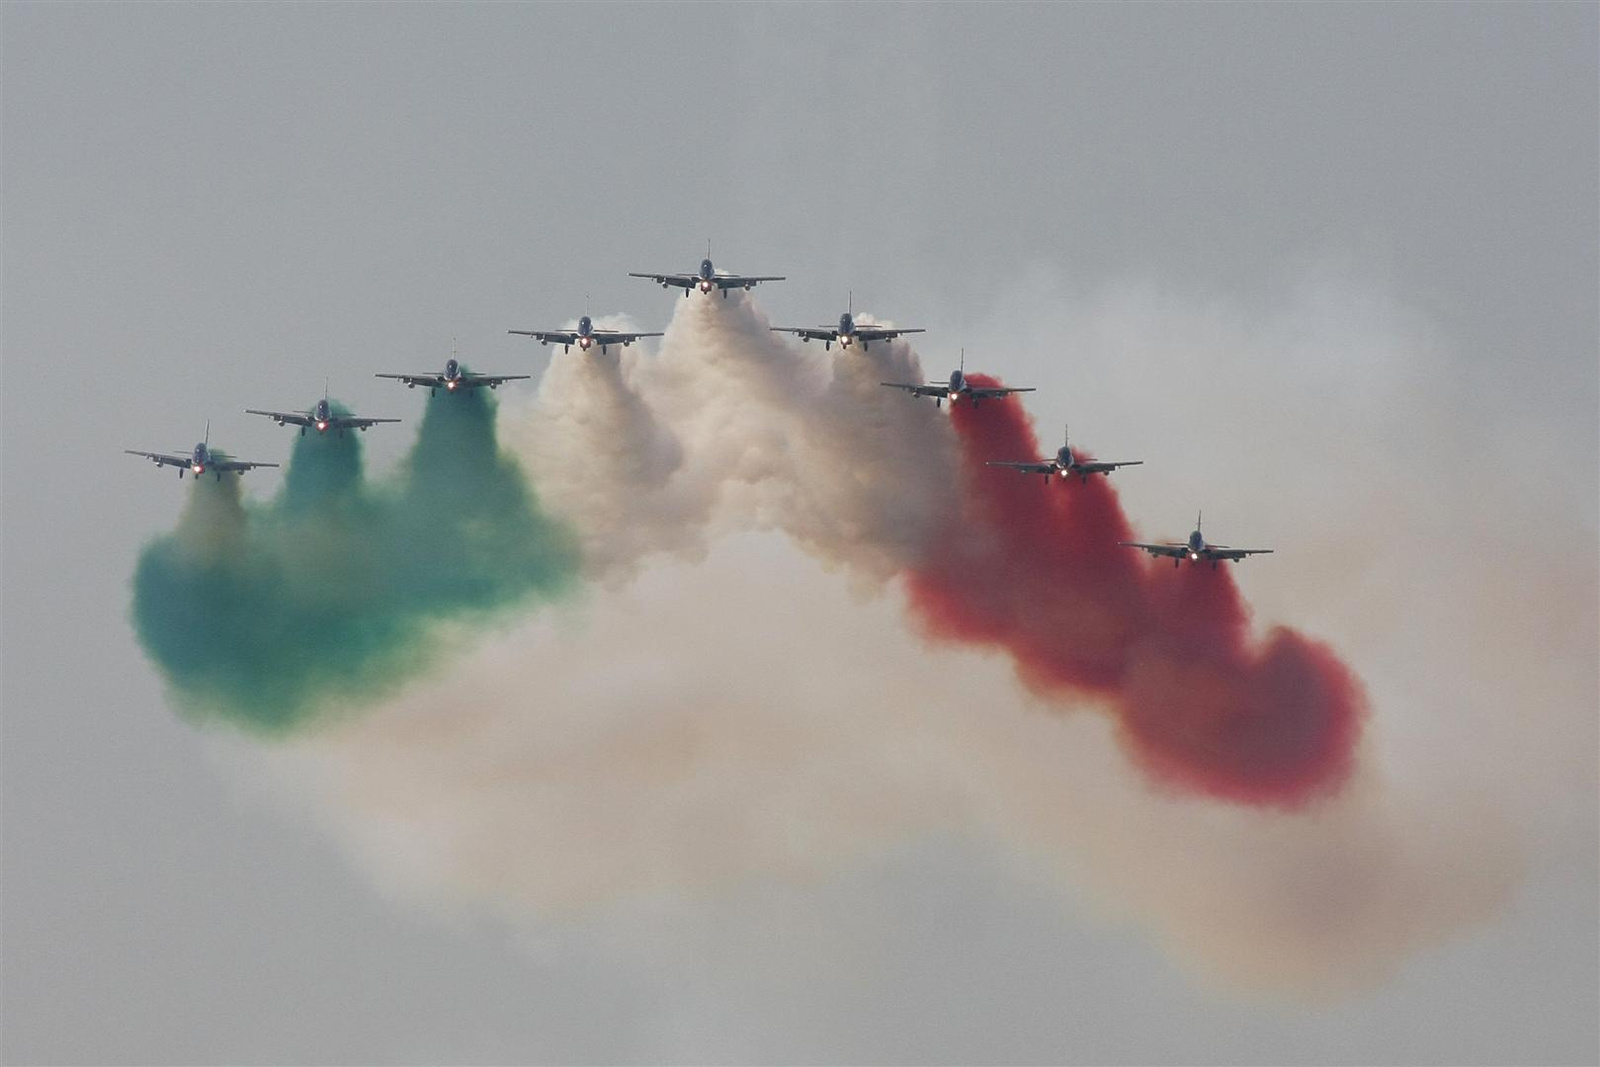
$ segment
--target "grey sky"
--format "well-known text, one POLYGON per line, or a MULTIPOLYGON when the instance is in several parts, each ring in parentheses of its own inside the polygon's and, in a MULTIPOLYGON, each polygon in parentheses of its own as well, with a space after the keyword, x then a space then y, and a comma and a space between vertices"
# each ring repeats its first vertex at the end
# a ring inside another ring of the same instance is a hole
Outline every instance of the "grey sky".
MULTIPOLYGON (((1237 1000, 1192 982, 1134 928, 1107 926, 1071 896, 1037 889, 980 840, 914 839, 817 887, 749 886, 665 920, 712 932, 633 953, 627 939, 655 917, 601 915, 531 936, 472 913, 446 918, 383 894, 312 820, 237 782, 248 756, 176 719, 127 627, 127 580, 141 543, 176 518, 180 488, 119 451, 188 446, 210 417, 214 442, 249 458, 281 459, 287 434, 241 408, 301 406, 330 384, 363 414, 414 416, 413 398, 370 377, 441 363, 454 336, 476 368, 521 374, 549 358, 504 330, 555 325, 592 306, 659 330, 673 305, 627 270, 690 270, 708 237, 720 267, 789 275, 756 293, 775 323, 826 323, 846 300, 930 332, 919 350, 936 373, 961 344, 1037 394, 1040 425, 1080 418, 1120 453, 1229 457, 1196 488, 1193 466, 1152 463, 1126 485, 1130 512, 1180 533, 1202 491, 1235 530, 1282 546, 1308 528, 1353 545, 1386 497, 1334 497, 1340 459, 1417 461, 1416 477, 1383 476, 1438 514, 1394 523, 1441 538, 1403 558, 1431 603, 1453 605, 1476 544, 1521 545, 1592 597, 1598 496, 1599 8, 1589 5, 1111 6, 99 6, 11 4, 1 7, 4 417, 3 1056, 9 1062, 812 1060, 1594 1062, 1598 1038, 1593 707, 1581 708, 1574 764, 1554 770, 1530 747, 1528 806, 1556 813, 1531 825, 1529 877, 1501 920, 1418 958, 1372 995, 1317 1009, 1237 1000), (1349 381, 1384 365, 1240 367, 1237 401, 1178 345, 1158 364, 1057 344, 1052 325, 1093 337, 1097 311, 1123 298, 1189 319, 1255 322, 1289 354, 1319 284, 1375 297, 1372 321, 1336 325, 1425 339, 1432 378, 1381 395, 1444 397, 1409 423, 1349 381), (882 949, 876 973, 779 967, 765 949, 836 924, 867 923, 882 949), (1337 439, 1260 439, 1250 379, 1298 386, 1260 403, 1343 418, 1337 439), (1033 344, 1000 337, 1004 325, 1041 331, 1033 344)), ((1497 675, 1438 678, 1437 693, 1504 692, 1511 717, 1550 676, 1593 694, 1595 634, 1567 630, 1553 653, 1497 675)), ((1281 555, 1258 591, 1265 616, 1334 629, 1362 605, 1307 597, 1281 555)), ((1356 662, 1384 680, 1432 654, 1405 628, 1356 662)), ((1536 589, 1498 551, 1487 578, 1510 591, 1536 589)), ((368 438, 380 466, 407 447, 404 428, 368 438)))

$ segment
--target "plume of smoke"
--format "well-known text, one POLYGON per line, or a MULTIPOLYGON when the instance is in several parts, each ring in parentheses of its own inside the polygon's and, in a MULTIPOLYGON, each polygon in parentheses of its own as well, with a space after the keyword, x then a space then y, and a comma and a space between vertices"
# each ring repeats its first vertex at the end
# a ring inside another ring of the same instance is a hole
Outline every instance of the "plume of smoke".
MULTIPOLYGON (((589 575, 605 582, 573 627, 544 618, 491 642, 380 708, 271 753, 395 888, 484 901, 527 919, 638 897, 676 898, 744 879, 818 876, 866 848, 931 826, 981 831, 1016 846, 1019 860, 1093 889, 1111 914, 1144 923, 1178 959, 1246 988, 1318 995, 1346 992, 1391 973, 1407 953, 1494 912, 1515 874, 1514 852, 1492 802, 1476 807, 1449 789, 1406 790, 1371 763, 1351 769, 1361 696, 1315 643, 1283 631, 1248 641, 1247 614, 1226 573, 1150 567, 1114 542, 1132 533, 1104 483, 1055 487, 975 466, 985 458, 1032 458, 1036 444, 1013 409, 995 404, 946 420, 875 382, 922 380, 915 355, 903 344, 833 355, 774 343, 755 307, 741 297, 681 302, 658 358, 557 358, 527 416, 511 428, 550 508, 580 530, 589 575), (960 639, 934 659, 900 625, 896 598, 848 599, 773 537, 728 537, 747 529, 782 531, 815 560, 871 587, 909 567, 910 607, 936 637, 960 639), (1270 804, 1218 805, 1155 789, 1114 755, 1120 739, 1163 782, 1270 804), (1172 684, 1232 687, 1173 731, 1172 684), (1106 716, 1039 714, 1069 700, 1106 716), (1221 707, 1244 708, 1236 735, 1221 707), (1280 689, 1301 700, 1283 716, 1280 689)), ((1407 687, 1391 679, 1373 695, 1404 708, 1407 687)), ((1409 764, 1459 763, 1431 748, 1409 764)))
POLYGON ((1239 801, 1295 805, 1337 789, 1351 770, 1365 699, 1353 674, 1324 646, 1282 627, 1252 647, 1247 611, 1228 573, 1162 572, 1116 544, 1133 533, 1106 481, 1048 485, 984 467, 985 460, 1036 456, 1039 447, 1017 401, 953 405, 949 420, 881 385, 885 381, 923 381, 922 367, 904 342, 829 356, 779 342, 750 300, 739 298, 680 304, 656 361, 586 355, 556 360, 543 384, 529 459, 554 507, 585 533, 593 573, 622 581, 648 552, 704 553, 706 539, 734 529, 780 529, 829 566, 842 566, 865 589, 904 572, 919 616, 932 636, 1005 648, 1035 691, 1063 699, 1085 694, 1108 696, 1139 764, 1165 783, 1239 801))
MULTIPOLYGON (((1409 795, 1368 773, 1306 815, 1199 803, 1155 792, 1120 758, 1111 716, 1045 714, 1003 658, 952 647, 931 662, 923 643, 898 623, 906 606, 895 596, 863 600, 773 537, 720 539, 702 564, 665 560, 633 581, 584 600, 578 622, 543 617, 491 641, 382 707, 266 752, 279 775, 345 839, 391 893, 449 907, 467 900, 531 925, 643 908, 666 908, 671 925, 700 922, 697 903, 777 880, 812 884, 916 834, 979 835, 1011 847, 1019 870, 1090 893, 1112 921, 1140 923, 1187 969, 1241 990, 1315 999, 1350 993, 1385 978, 1413 951, 1491 913, 1503 901, 1514 866, 1506 830, 1490 808, 1409 795)), ((662 938, 662 951, 696 953, 662 938)))
POLYGON ((909 578, 912 600, 933 635, 1003 647, 1015 657, 1030 687, 1056 697, 1088 693, 1104 696, 1140 764, 1163 782, 1239 801, 1296 805, 1338 789, 1351 770, 1366 698, 1355 676, 1327 647, 1286 628, 1275 628, 1259 648, 1250 643, 1249 614, 1227 569, 1151 566, 1117 542, 1131 538, 1131 529, 1105 479, 1037 481, 985 468, 986 460, 1034 457, 1039 447, 1019 403, 1011 398, 982 407, 956 406, 950 415, 963 449, 962 516, 909 578))
POLYGON ((541 513, 515 461, 496 445, 494 402, 477 391, 429 399, 417 441, 392 482, 374 485, 364 480, 358 434, 298 436, 280 494, 265 506, 245 504, 236 477, 197 480, 176 530, 145 547, 133 578, 133 617, 139 637, 186 709, 271 733, 294 727, 334 700, 371 699, 390 692, 430 663, 440 623, 486 618, 535 594, 552 596, 569 587, 577 562, 571 535, 541 513))
POLYGON ((953 468, 954 441, 945 425, 878 384, 884 380, 921 381, 921 364, 902 341, 829 355, 811 346, 798 352, 771 332, 766 319, 744 293, 725 299, 681 302, 655 359, 587 354, 555 359, 543 381, 537 404, 514 438, 550 507, 580 529, 588 574, 606 580, 624 580, 652 553, 702 555, 709 538, 740 529, 782 529, 830 566, 847 566, 862 582, 882 582, 915 559, 950 507, 945 478, 953 468))
POLYGON ((712 548, 712 567, 664 559, 631 584, 601 589, 565 618, 540 617, 464 656, 448 677, 420 683, 373 713, 334 725, 272 755, 325 793, 358 847, 398 885, 441 897, 479 899, 514 916, 561 914, 656 895, 687 897, 755 877, 817 878, 851 855, 922 828, 949 825, 962 802, 957 776, 937 760, 885 758, 894 751, 924 753, 922 713, 911 696, 890 702, 853 693, 861 671, 811 670, 808 663, 825 661, 831 624, 863 632, 831 583, 812 581, 810 565, 760 539, 735 539, 712 548))

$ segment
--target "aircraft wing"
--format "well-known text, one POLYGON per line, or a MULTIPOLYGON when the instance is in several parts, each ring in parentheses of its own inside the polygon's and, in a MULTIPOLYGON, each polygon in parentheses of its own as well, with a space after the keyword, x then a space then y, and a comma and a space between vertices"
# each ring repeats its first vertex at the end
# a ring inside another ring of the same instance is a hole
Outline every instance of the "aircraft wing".
POLYGON ((1125 466, 1142 465, 1143 461, 1125 461, 1113 462, 1112 461, 1083 461, 1078 464, 1079 469, 1088 473, 1106 473, 1125 466))
POLYGON ((800 328, 770 327, 771 332, 784 332, 794 334, 805 340, 821 340, 830 342, 838 339, 838 332, 836 328, 829 327, 811 328, 800 328))
POLYGON ((990 399, 1003 397, 1015 393, 1031 391, 1036 391, 1036 387, 987 387, 969 386, 970 396, 975 399, 990 399))
POLYGON ((539 331, 517 330, 508 330, 509 334, 528 336, 537 340, 542 344, 556 343, 566 345, 577 344, 578 334, 574 331, 539 331))
POLYGON ((740 287, 746 287, 763 282, 785 280, 784 276, 750 276, 728 275, 714 275, 711 280, 721 289, 740 287))
POLYGON ((280 425, 293 424, 305 427, 312 426, 315 420, 306 412, 282 412, 254 409, 246 409, 246 413, 256 414, 271 418, 280 425))
POLYGON ((1024 461, 987 461, 986 465, 1005 467, 1017 470, 1024 473, 1034 473, 1049 474, 1058 470, 1054 462, 1046 461, 1028 462, 1024 461))
POLYGON ((1207 545, 1206 554, 1211 558, 1217 559, 1238 560, 1250 555, 1259 554, 1270 554, 1274 550, 1266 549, 1239 549, 1226 546, 1213 546, 1207 545))
MULTIPOLYGON (((508 381, 529 379, 530 375, 485 375, 469 373, 462 375, 459 381, 468 388, 486 386, 493 388, 508 381)), ((441 380, 441 385, 447 384, 441 380)))
POLYGON ((694 288, 700 280, 697 275, 679 274, 656 274, 629 272, 629 276, 649 279, 664 286, 673 286, 683 288, 694 288))
POLYGON ((379 373, 376 377, 398 380, 412 386, 420 385, 430 387, 442 387, 446 385, 446 380, 440 374, 401 374, 379 373))
POLYGON ((330 425, 337 427, 364 429, 372 425, 383 423, 397 423, 402 420, 395 418, 376 418, 334 414, 330 416, 330 425))
POLYGON ((439 374, 422 374, 418 375, 381 373, 375 375, 376 377, 392 379, 404 382, 410 386, 422 385, 431 388, 441 388, 446 386, 446 380, 439 374))
POLYGON ((931 383, 924 385, 904 383, 881 382, 882 386, 905 390, 915 397, 926 397, 930 396, 941 397, 948 393, 948 385, 944 383, 931 383))
POLYGON ((628 332, 604 330, 593 330, 590 335, 593 341, 604 346, 616 344, 627 345, 640 338, 664 336, 661 332, 628 332))
POLYGON ((191 461, 190 457, 133 450, 124 450, 126 454, 131 454, 143 457, 151 460, 159 466, 165 466, 170 465, 174 466, 187 467, 191 461))
POLYGON ((237 472, 242 473, 252 469, 268 467, 275 468, 281 466, 277 463, 245 461, 228 458, 219 459, 214 453, 211 458, 211 469, 227 472, 237 472))
POLYGON ((1188 552, 1187 545, 1183 544, 1166 543, 1156 544, 1129 542, 1119 542, 1119 545, 1138 548, 1147 552, 1154 556, 1171 558, 1187 556, 1188 552))
POLYGON ((865 343, 874 340, 892 340, 903 334, 926 332, 924 328, 894 329, 881 327, 856 325, 854 336, 865 343))

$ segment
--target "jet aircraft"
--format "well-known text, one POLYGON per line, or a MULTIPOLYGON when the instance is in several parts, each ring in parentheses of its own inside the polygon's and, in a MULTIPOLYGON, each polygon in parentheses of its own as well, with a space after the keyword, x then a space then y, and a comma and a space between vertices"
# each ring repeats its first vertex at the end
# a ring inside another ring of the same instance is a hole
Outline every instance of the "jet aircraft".
POLYGON ((333 411, 325 389, 325 396, 310 409, 303 411, 287 412, 253 409, 246 409, 246 413, 256 414, 271 418, 280 426, 291 424, 300 426, 300 433, 303 437, 308 428, 314 428, 321 434, 333 428, 341 438, 347 429, 365 430, 377 423, 396 423, 402 420, 394 418, 371 418, 333 411))
POLYGON ((1035 462, 1019 461, 988 461, 987 465, 1006 467, 1030 474, 1035 473, 1042 474, 1048 483, 1051 475, 1058 474, 1064 478, 1076 475, 1086 484, 1090 474, 1108 475, 1117 468, 1134 465, 1142 465, 1143 461, 1127 461, 1111 462, 1080 459, 1070 447, 1069 433, 1064 433, 1064 444, 1058 449, 1054 458, 1035 462))
POLYGON ((209 470, 219 482, 223 473, 242 473, 258 467, 279 467, 277 463, 258 462, 237 460, 209 449, 209 421, 207 421, 205 440, 196 444, 187 455, 158 453, 130 450, 123 451, 152 460, 158 467, 177 466, 180 479, 188 472, 194 473, 197 478, 209 470))
POLYGON ((1196 528, 1185 543, 1163 543, 1153 544, 1130 542, 1118 542, 1122 546, 1138 548, 1158 557, 1169 557, 1173 559, 1174 567, 1178 567, 1186 556, 1193 563, 1209 559, 1214 570, 1219 560, 1231 560, 1236 562, 1248 555, 1272 553, 1272 549, 1243 549, 1207 543, 1202 535, 1200 516, 1197 512, 1196 528))
POLYGON ((658 274, 630 272, 628 276, 651 279, 665 288, 679 287, 683 289, 685 298, 695 289, 707 294, 719 289, 725 299, 729 289, 740 288, 748 290, 758 283, 785 280, 784 276, 747 276, 715 271, 708 246, 706 258, 701 261, 698 272, 694 274, 658 274))
POLYGON ((975 406, 980 400, 998 398, 1020 392, 1035 391, 1035 387, 995 387, 973 385, 964 375, 964 352, 963 348, 959 368, 952 372, 947 382, 932 382, 924 385, 884 382, 880 385, 908 391, 914 398, 933 397, 938 408, 946 398, 953 404, 962 397, 970 399, 975 406))
POLYGON ((858 325, 853 318, 853 295, 846 313, 841 315, 836 327, 797 328, 783 327, 770 327, 771 331, 793 333, 800 337, 804 343, 813 339, 822 340, 826 349, 830 349, 832 343, 837 342, 847 348, 857 340, 865 351, 873 340, 892 340, 903 334, 926 332, 921 328, 893 328, 871 325, 858 325))
POLYGON ((411 389, 419 385, 428 387, 432 397, 438 388, 445 388, 448 392, 467 391, 486 386, 491 389, 496 389, 498 385, 511 380, 526 380, 530 375, 486 375, 463 371, 454 351, 445 364, 443 373, 409 374, 378 373, 374 376, 402 381, 411 389))
POLYGON ((508 330, 510 334, 527 336, 537 339, 541 345, 560 343, 564 352, 570 351, 570 346, 574 344, 586 352, 592 345, 598 345, 604 354, 611 345, 626 346, 641 338, 663 336, 660 332, 628 332, 599 329, 595 328, 589 314, 580 317, 576 331, 548 331, 508 330))

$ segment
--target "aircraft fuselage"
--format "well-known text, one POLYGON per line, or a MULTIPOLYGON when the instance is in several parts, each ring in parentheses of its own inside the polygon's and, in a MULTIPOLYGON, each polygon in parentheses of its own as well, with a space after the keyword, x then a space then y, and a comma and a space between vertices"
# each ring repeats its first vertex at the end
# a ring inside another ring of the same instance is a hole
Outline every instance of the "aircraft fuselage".
POLYGON ((855 332, 855 326, 852 315, 848 312, 841 315, 837 326, 838 342, 842 347, 848 347, 853 343, 855 332))

